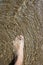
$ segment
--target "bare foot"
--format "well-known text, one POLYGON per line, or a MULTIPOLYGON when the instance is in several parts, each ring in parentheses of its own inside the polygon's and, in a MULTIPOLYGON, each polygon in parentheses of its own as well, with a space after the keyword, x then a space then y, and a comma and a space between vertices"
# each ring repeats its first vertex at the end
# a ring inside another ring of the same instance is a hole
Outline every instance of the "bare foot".
POLYGON ((15 65, 22 65, 23 61, 23 53, 24 43, 24 39, 23 35, 18 35, 20 36, 17 36, 13 42, 13 44, 15 47, 17 51, 17 55, 18 57, 16 62, 15 65))

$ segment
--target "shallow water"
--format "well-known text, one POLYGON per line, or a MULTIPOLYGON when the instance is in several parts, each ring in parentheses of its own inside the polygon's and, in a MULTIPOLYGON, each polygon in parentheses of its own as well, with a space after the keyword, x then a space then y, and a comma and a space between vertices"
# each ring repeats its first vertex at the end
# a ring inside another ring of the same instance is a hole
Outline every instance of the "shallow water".
POLYGON ((43 65, 43 48, 42 50, 43 42, 43 0, 38 0, 40 1, 34 0, 18 0, 20 1, 16 0, 0 0, 0 65, 9 65, 9 64, 13 58, 13 47, 12 42, 15 38, 16 36, 22 34, 23 35, 25 39, 24 54, 24 65, 43 65))

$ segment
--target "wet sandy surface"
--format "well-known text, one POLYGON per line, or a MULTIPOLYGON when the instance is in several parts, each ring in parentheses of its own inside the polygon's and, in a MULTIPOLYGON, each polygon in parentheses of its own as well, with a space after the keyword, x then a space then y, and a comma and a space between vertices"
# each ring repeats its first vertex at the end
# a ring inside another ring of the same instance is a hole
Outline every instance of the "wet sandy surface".
POLYGON ((18 0, 20 1, 16 0, 0 0, 0 65, 9 65, 9 64, 11 61, 13 57, 13 47, 12 42, 15 38, 16 36, 22 34, 24 36, 25 40, 24 55, 24 64, 22 65, 43 65, 43 0, 38 0, 40 1, 34 0, 18 0))

